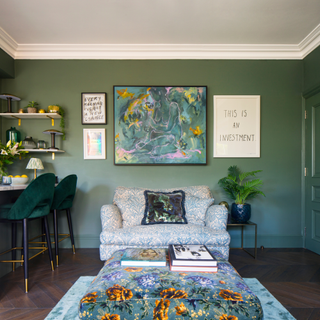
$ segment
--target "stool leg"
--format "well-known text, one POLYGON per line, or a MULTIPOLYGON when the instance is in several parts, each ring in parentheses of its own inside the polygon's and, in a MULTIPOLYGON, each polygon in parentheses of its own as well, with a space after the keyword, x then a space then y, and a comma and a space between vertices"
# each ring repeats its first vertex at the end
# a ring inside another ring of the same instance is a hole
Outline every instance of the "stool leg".
POLYGON ((73 253, 74 255, 75 253, 74 237, 73 230, 71 217, 71 213, 69 208, 65 210, 67 211, 66 212, 68 221, 70 237, 72 245, 73 253))
POLYGON ((28 293, 28 221, 27 219, 23 219, 23 257, 24 261, 23 265, 24 269, 25 289, 25 292, 28 293))
POLYGON ((45 233, 44 219, 42 217, 41 221, 42 219, 42 238, 41 236, 42 240, 41 240, 42 242, 42 247, 45 247, 46 238, 45 233))
POLYGON ((44 220, 46 235, 48 249, 49 257, 51 264, 52 271, 54 271, 54 265, 53 258, 52 254, 51 245, 50 233, 48 223, 47 216, 44 216, 44 220))
POLYGON ((54 226, 54 231, 55 247, 56 263, 57 268, 59 264, 59 252, 58 235, 58 222, 57 211, 56 208, 53 212, 54 226))
MULTIPOLYGON (((17 229, 17 225, 14 221, 12 224, 12 246, 11 246, 13 250, 12 251, 12 260, 16 260, 16 239, 17 229)), ((15 271, 15 262, 13 262, 12 269, 12 271, 15 271)))

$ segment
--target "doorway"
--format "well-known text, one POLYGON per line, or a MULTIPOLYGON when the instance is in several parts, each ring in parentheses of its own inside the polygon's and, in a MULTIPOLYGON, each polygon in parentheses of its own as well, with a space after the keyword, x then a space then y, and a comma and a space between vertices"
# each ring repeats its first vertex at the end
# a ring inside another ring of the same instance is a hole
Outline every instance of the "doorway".
POLYGON ((306 98, 305 101, 305 109, 306 113, 305 118, 305 195, 305 247, 310 250, 320 255, 320 91, 318 93, 306 98))

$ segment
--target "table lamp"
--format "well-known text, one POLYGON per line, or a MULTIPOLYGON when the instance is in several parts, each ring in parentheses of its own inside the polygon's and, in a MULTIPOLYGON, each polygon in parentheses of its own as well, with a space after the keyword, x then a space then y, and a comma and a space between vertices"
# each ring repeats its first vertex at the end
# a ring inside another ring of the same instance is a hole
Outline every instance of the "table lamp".
POLYGON ((37 171, 35 170, 39 169, 37 170, 42 170, 44 169, 41 159, 37 158, 31 158, 28 163, 26 169, 34 169, 34 179, 38 178, 37 177, 37 171))
MULTIPOLYGON (((47 148, 50 150, 58 150, 60 149, 55 146, 55 136, 58 135, 62 135, 64 134, 60 131, 52 129, 48 130, 46 130, 42 133, 47 134, 51 134, 51 145, 52 143, 51 147, 47 148)), ((55 158, 55 154, 56 153, 52 152, 52 160, 56 159, 55 158)))
POLYGON ((12 101, 18 101, 22 100, 20 98, 10 94, 1 94, 0 96, 0 100, 1 99, 7 100, 7 109, 6 113, 12 113, 11 104, 12 101))

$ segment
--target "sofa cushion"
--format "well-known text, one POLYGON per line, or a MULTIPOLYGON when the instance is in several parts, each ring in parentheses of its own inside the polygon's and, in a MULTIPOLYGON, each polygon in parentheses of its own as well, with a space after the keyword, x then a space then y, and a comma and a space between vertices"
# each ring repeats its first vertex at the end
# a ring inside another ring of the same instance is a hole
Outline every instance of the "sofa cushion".
POLYGON ((156 225, 149 225, 147 226, 143 225, 118 229, 107 230, 103 230, 100 235, 100 240, 102 244, 131 246, 152 247, 166 246, 170 244, 204 244, 210 247, 228 246, 230 241, 230 237, 228 232, 224 230, 215 230, 208 227, 190 224, 160 224, 156 225))
POLYGON ((185 195, 184 191, 180 190, 172 192, 155 192, 147 190, 144 191, 145 201, 145 211, 144 216, 141 223, 142 225, 159 224, 167 223, 172 224, 187 224, 187 220, 185 217, 185 209, 184 205, 185 199, 185 195))
POLYGON ((185 202, 186 211, 186 217, 188 221, 188 223, 205 226, 205 218, 207 210, 214 202, 213 198, 206 199, 195 197, 191 195, 188 197, 188 201, 185 202))
MULTIPOLYGON (((136 226, 141 225, 145 210, 145 199, 144 194, 145 188, 117 187, 114 195, 113 202, 120 210, 123 222, 123 227, 136 226)), ((211 192, 208 186, 192 186, 190 187, 164 189, 149 189, 147 190, 158 192, 172 192, 176 190, 181 190, 185 192, 185 197, 186 217, 189 223, 191 220, 195 224, 204 225, 207 206, 201 206, 196 210, 197 206, 193 206, 195 198, 206 199, 211 199, 213 200, 211 192), (195 209, 188 212, 187 208, 191 208, 195 209)))

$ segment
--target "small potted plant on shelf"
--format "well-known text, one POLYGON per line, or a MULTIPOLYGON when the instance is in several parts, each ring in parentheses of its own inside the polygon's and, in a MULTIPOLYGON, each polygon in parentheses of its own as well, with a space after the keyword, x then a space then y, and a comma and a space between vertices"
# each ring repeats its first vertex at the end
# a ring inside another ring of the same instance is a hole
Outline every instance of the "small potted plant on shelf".
POLYGON ((219 180, 219 184, 226 192, 229 196, 234 202, 231 208, 231 218, 237 222, 244 223, 250 219, 251 215, 251 205, 245 202, 249 199, 252 199, 258 195, 266 195, 260 190, 259 190, 262 184, 262 179, 247 179, 250 177, 255 177, 255 174, 260 172, 263 170, 259 170, 248 172, 242 172, 236 165, 228 167, 228 176, 223 178, 219 180))
POLYGON ((39 104, 35 101, 29 101, 29 104, 24 108, 27 108, 28 113, 37 113, 37 107, 39 104))

